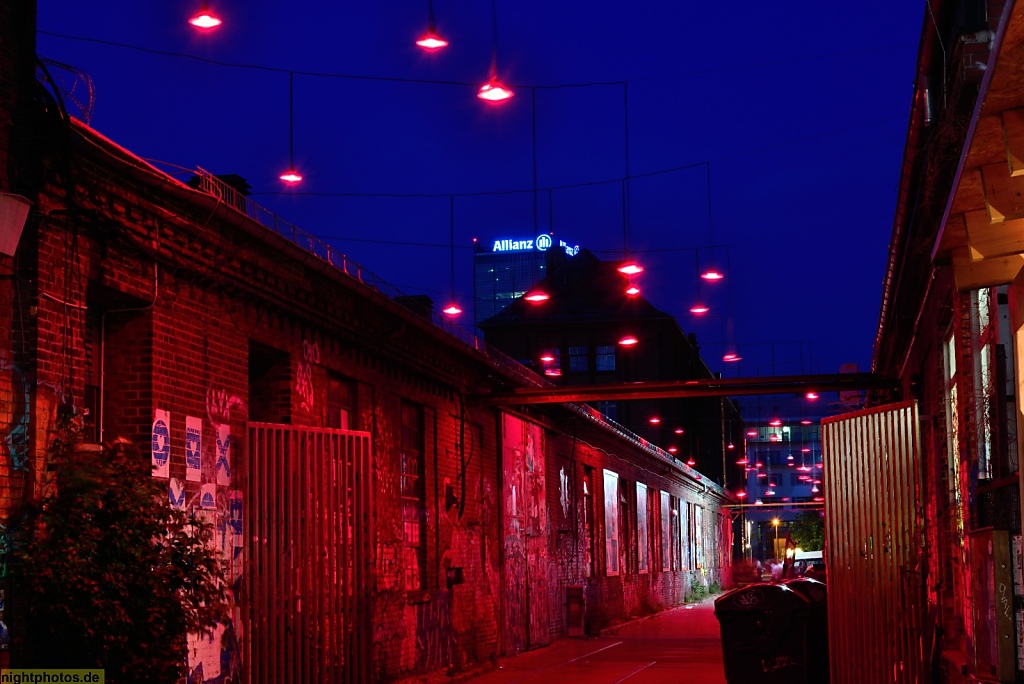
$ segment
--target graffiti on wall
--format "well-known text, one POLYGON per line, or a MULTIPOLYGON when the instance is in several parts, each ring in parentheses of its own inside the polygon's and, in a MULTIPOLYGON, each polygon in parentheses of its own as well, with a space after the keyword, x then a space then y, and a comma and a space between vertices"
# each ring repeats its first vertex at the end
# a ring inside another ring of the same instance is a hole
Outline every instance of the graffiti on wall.
POLYGON ((0 354, 0 371, 9 372, 10 394, 10 419, 3 431, 3 438, 11 464, 12 470, 28 471, 29 449, 29 429, 31 410, 31 388, 24 374, 18 366, 9 363, 5 357, 0 354))
POLYGON ((221 389, 217 389, 210 387, 207 392, 206 404, 207 416, 211 424, 215 426, 231 424, 233 412, 239 412, 235 420, 245 420, 245 402, 239 397, 221 389))
POLYGON ((548 516, 545 493, 543 432, 539 426, 505 413, 502 423, 502 467, 504 487, 504 544, 506 597, 503 641, 507 655, 547 642, 547 593, 554 565, 548 555, 548 516))
POLYGON ((303 357, 297 364, 295 390, 301 400, 302 409, 310 412, 314 407, 314 396, 313 373, 314 366, 320 363, 320 354, 318 344, 304 339, 303 344, 303 357))

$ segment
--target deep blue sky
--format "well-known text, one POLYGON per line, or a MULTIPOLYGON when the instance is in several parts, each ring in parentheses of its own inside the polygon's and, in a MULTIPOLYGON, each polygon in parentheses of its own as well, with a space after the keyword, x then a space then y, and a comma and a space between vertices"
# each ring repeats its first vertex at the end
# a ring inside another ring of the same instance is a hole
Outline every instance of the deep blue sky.
POLYGON ((97 91, 92 127, 140 156, 185 167, 242 175, 253 187, 253 199, 325 241, 406 292, 430 294, 441 305, 449 290, 449 198, 455 194, 456 284, 464 306, 472 301, 471 240, 534 235, 531 88, 535 85, 540 228, 611 259, 624 252, 622 182, 626 169, 623 85, 628 82, 629 247, 648 269, 639 282, 649 300, 696 333, 709 366, 727 376, 833 372, 845 361, 869 368, 925 6, 917 1, 730 3, 498 0, 498 71, 503 82, 521 86, 515 99, 494 107, 475 98, 476 86, 487 78, 492 49, 492 5, 485 0, 435 0, 437 28, 452 42, 444 51, 427 55, 412 42, 426 27, 428 0, 348 3, 210 0, 226 24, 202 35, 185 23, 200 1, 153 2, 39 0, 38 53, 90 73, 97 91), (728 245, 699 255, 730 262, 729 280, 703 289, 714 310, 698 322, 688 312, 695 291, 694 247, 728 245), (294 189, 276 179, 288 164, 288 71, 418 80, 423 82, 295 75, 294 157, 306 180, 294 189), (106 41, 250 66, 237 68, 95 42, 106 41), (721 363, 730 317, 742 363, 721 363))

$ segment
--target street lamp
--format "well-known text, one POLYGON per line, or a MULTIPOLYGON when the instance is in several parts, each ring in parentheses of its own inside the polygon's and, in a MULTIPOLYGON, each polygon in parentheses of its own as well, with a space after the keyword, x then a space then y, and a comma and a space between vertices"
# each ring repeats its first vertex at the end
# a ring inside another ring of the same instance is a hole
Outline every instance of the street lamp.
POLYGON ((780 519, 777 517, 772 519, 772 524, 775 529, 775 545, 773 551, 773 557, 778 558, 778 545, 779 537, 778 539, 780 519))

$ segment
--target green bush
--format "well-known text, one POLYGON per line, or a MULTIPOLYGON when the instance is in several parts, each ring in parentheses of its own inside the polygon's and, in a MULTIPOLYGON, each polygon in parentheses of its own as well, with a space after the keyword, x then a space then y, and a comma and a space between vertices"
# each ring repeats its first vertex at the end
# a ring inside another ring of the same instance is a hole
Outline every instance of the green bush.
POLYGON ((152 478, 150 461, 124 440, 100 451, 75 451, 73 440, 55 442, 51 468, 55 468, 55 487, 25 531, 28 540, 14 549, 12 588, 24 610, 26 632, 12 655, 17 666, 104 668, 107 682, 172 683, 187 673, 186 633, 210 634, 214 625, 226 617, 227 593, 223 564, 209 542, 213 532, 210 525, 170 506, 166 480, 152 478))

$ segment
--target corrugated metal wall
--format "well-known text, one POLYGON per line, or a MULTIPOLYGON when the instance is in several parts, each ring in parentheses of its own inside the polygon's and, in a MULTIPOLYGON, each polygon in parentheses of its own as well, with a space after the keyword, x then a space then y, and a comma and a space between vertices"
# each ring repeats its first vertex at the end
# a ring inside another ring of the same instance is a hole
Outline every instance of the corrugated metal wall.
POLYGON ((257 684, 292 684, 369 681, 371 648, 370 611, 372 532, 370 528, 372 498, 370 433, 250 423, 241 477, 247 514, 244 518, 246 548, 243 609, 246 618, 243 639, 244 667, 248 681, 257 684))
POLYGON ((913 401, 860 411, 822 421, 825 484, 825 517, 831 674, 832 684, 907 683, 924 681, 928 666, 921 643, 925 596, 922 575, 923 544, 920 496, 920 452, 917 407, 913 401))

